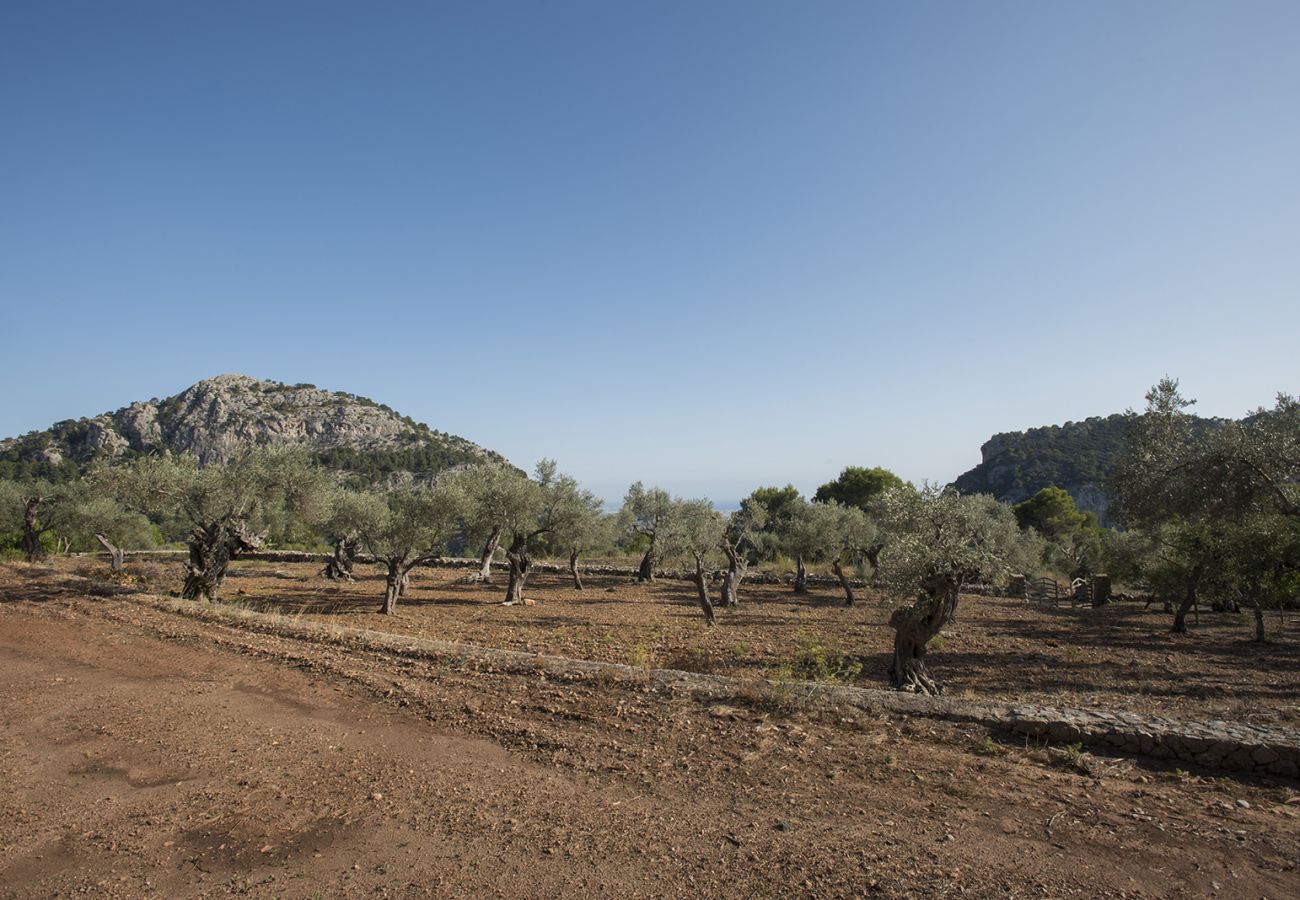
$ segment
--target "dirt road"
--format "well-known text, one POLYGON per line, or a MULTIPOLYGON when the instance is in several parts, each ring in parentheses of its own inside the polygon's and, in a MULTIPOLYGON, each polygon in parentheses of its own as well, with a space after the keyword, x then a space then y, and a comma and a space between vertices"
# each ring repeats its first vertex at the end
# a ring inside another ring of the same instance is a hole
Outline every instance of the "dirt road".
POLYGON ((1092 760, 1090 776, 1064 768, 1044 751, 994 745, 977 733, 885 718, 815 719, 796 713, 701 705, 614 686, 462 671, 445 665, 359 653, 185 619, 129 600, 90 598, 10 577, 0 587, 0 896, 190 896, 628 896, 951 895, 1136 896, 1199 895, 1287 897, 1300 893, 1300 810, 1291 785, 1243 783, 1144 770, 1127 761, 1092 760))

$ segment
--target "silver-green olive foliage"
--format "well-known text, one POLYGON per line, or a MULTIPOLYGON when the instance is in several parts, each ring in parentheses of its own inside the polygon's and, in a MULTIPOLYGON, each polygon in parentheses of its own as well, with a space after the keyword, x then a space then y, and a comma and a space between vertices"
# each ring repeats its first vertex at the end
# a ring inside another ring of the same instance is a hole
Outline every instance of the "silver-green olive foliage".
POLYGON ((656 487, 647 488, 639 480, 630 486, 619 514, 619 524, 626 537, 644 536, 654 542, 658 533, 667 523, 674 511, 674 499, 667 491, 656 487))
POLYGON ((833 507, 829 504, 808 501, 801 498, 788 504, 779 534, 781 550, 789 557, 811 561, 823 554, 832 542, 837 518, 833 507))
POLYGON ((751 561, 762 555, 764 548, 765 529, 771 520, 766 506, 753 495, 742 500, 739 508, 731 513, 727 518, 723 538, 724 549, 740 558, 751 561))
POLYGON ((935 577, 960 585, 980 582, 1001 583, 1013 572, 1025 572, 1041 552, 1040 539, 1032 533, 1022 532, 1011 509, 988 495, 961 495, 950 489, 927 485, 918 489, 907 486, 892 488, 879 497, 873 507, 883 543, 877 579, 884 589, 900 597, 927 596, 935 577))
POLYGON ((1142 573, 1157 595, 1180 600, 1172 630, 1186 631, 1186 614, 1205 592, 1233 601, 1244 594, 1248 604, 1270 599, 1285 588, 1287 571, 1300 567, 1292 536, 1300 524, 1300 404, 1292 397, 1280 394, 1273 409, 1259 409, 1243 420, 1205 430, 1188 411, 1195 401, 1182 397, 1177 380, 1164 378, 1147 393, 1144 413, 1134 414, 1129 442, 1112 484, 1116 511, 1126 526, 1144 535, 1151 546, 1142 573))
POLYGON ((453 480, 464 494, 467 502, 465 513, 465 530, 467 539, 473 543, 481 543, 491 534, 504 534, 516 523, 526 517, 527 511, 535 501, 535 486, 518 470, 513 467, 497 463, 486 463, 443 476, 443 480, 453 480))
POLYGON ((879 539, 879 530, 874 520, 860 508, 841 504, 833 500, 828 502, 810 502, 801 498, 788 504, 785 518, 780 527, 779 537, 781 550, 789 556, 809 560, 836 560, 850 564, 858 562, 879 539))
POLYGON ((394 561, 405 570, 435 558, 444 552, 448 541, 457 534, 465 507, 464 495, 455 484, 439 482, 433 485, 409 482, 382 492, 344 492, 336 497, 335 520, 342 528, 356 533, 364 551, 382 563, 394 561))
POLYGON ((661 558, 665 560, 688 561, 702 565, 720 551, 726 527, 726 519, 717 511, 709 500, 701 498, 686 500, 677 499, 672 502, 669 515, 664 517, 658 539, 661 558))
POLYGON ((57 505, 48 521, 60 538, 65 539, 74 550, 99 550, 96 534, 104 535, 113 545, 128 549, 146 548, 156 545, 155 532, 147 517, 137 511, 128 509, 114 498, 97 491, 92 482, 83 480, 69 483, 65 486, 64 502, 57 505))
POLYGON ((586 531, 600 514, 600 501, 590 491, 584 490, 572 476, 559 472, 555 460, 543 459, 536 466, 533 479, 526 477, 514 469, 499 465, 485 465, 449 476, 446 481, 457 485, 465 495, 467 504, 465 517, 472 537, 477 538, 499 528, 507 545, 522 541, 528 546, 543 538, 587 542, 586 531))
POLYGON ((327 518, 330 477, 295 450, 257 449, 243 452, 224 464, 202 465, 189 455, 140 458, 127 465, 104 470, 98 478, 104 489, 129 507, 163 519, 174 519, 188 526, 201 526, 213 523, 241 523, 249 529, 284 532, 295 526, 315 526, 327 518))

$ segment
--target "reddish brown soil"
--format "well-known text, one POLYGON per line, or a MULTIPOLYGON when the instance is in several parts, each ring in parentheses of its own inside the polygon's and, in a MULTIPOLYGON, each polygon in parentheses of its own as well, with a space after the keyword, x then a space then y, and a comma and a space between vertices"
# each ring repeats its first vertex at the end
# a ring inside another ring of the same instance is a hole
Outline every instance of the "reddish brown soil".
MULTIPOLYGON (((853 608, 844 608, 839 590, 819 585, 806 598, 793 595, 785 585, 747 585, 738 611, 720 610, 717 628, 707 629, 688 582, 664 581, 642 586, 623 578, 589 578, 581 594, 559 575, 534 576, 526 592, 536 605, 501 607, 505 586, 457 583, 464 571, 448 569, 418 570, 397 617, 378 614, 384 583, 371 566, 360 570, 356 585, 333 585, 316 577, 316 566, 237 563, 226 587, 227 601, 341 625, 564 656, 740 676, 809 678, 818 674, 813 658, 820 655, 829 662, 821 668, 857 685, 883 687, 892 645, 888 606, 867 591, 853 608)), ((1023 600, 965 597, 958 619, 931 649, 932 668, 955 695, 1071 706, 1125 708, 1186 718, 1230 718, 1261 723, 1300 724, 1300 615, 1267 619, 1275 640, 1254 644, 1250 616, 1204 611, 1190 635, 1169 634, 1170 616, 1138 603, 1118 603, 1097 609, 1031 605, 1023 600)), ((179 583, 178 570, 154 576, 170 588, 179 583)))
MULTIPOLYGON (((989 742, 983 732, 891 717, 839 717, 700 704, 611 684, 465 671, 448 665, 264 635, 181 617, 40 567, 0 566, 0 881, 2 896, 363 896, 787 896, 791 895, 1294 896, 1300 891, 1300 808, 1293 786, 1146 769, 1128 761, 1083 757, 1086 775, 1055 753, 989 742)), ((398 622, 426 617, 413 603, 398 622)), ((232 580, 231 592, 269 579, 232 580)), ((532 614, 553 604, 541 590, 532 614)), ((484 616, 516 611, 480 605, 484 616)))

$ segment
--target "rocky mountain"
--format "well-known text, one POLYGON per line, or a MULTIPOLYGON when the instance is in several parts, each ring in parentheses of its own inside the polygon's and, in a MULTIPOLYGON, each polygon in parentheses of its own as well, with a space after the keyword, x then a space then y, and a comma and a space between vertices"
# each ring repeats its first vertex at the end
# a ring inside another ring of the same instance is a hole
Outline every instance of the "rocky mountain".
POLYGON ((225 374, 199 382, 173 397, 133 403, 114 412, 87 418, 58 422, 49 429, 0 441, 0 477, 43 477, 58 480, 76 475, 92 462, 167 450, 193 454, 204 462, 221 461, 249 445, 303 448, 323 464, 374 479, 399 471, 428 474, 459 464, 503 458, 465 439, 434 430, 372 400, 352 394, 323 390, 309 384, 288 385, 237 374, 225 374))
MULTIPOLYGON (((987 493, 1006 503, 1019 503, 1044 487, 1056 486, 1068 491, 1080 509, 1096 512, 1101 524, 1111 524, 1107 515, 1109 504, 1106 487, 1128 437, 1131 420, 1126 415, 1117 414, 1016 432, 996 434, 981 447, 981 463, 957 478, 952 485, 963 493, 987 493)), ((1223 420, 1199 419, 1203 427, 1217 427, 1223 420)))

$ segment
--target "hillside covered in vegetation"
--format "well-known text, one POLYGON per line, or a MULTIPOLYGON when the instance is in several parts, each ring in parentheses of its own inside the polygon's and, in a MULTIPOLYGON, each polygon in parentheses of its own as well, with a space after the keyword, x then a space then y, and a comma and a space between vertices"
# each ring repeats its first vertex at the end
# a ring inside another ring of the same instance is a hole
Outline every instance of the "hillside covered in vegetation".
POLYGON ((40 478, 58 482, 74 478, 95 461, 126 458, 165 451, 194 454, 201 462, 224 461, 250 445, 303 448, 325 466, 354 473, 366 481, 378 480, 401 471, 423 477, 449 467, 484 460, 502 461, 501 456, 463 438, 437 431, 372 400, 352 394, 324 390, 309 384, 288 385, 237 374, 227 374, 200 381, 175 396, 133 403, 112 413, 58 422, 48 429, 0 441, 0 479, 40 478))
MULTIPOLYGON (((996 434, 981 447, 982 462, 957 478, 952 484, 963 493, 988 493, 1003 502, 1014 504, 1026 500, 1044 487, 1061 487, 1071 495, 1080 509, 1095 512, 1104 523, 1109 505, 1107 486, 1118 458, 1130 434, 1134 417, 1122 413, 1104 417, 1091 417, 1082 421, 996 434)), ((1217 427, 1224 420, 1198 419, 1198 426, 1206 428, 1217 427)))

